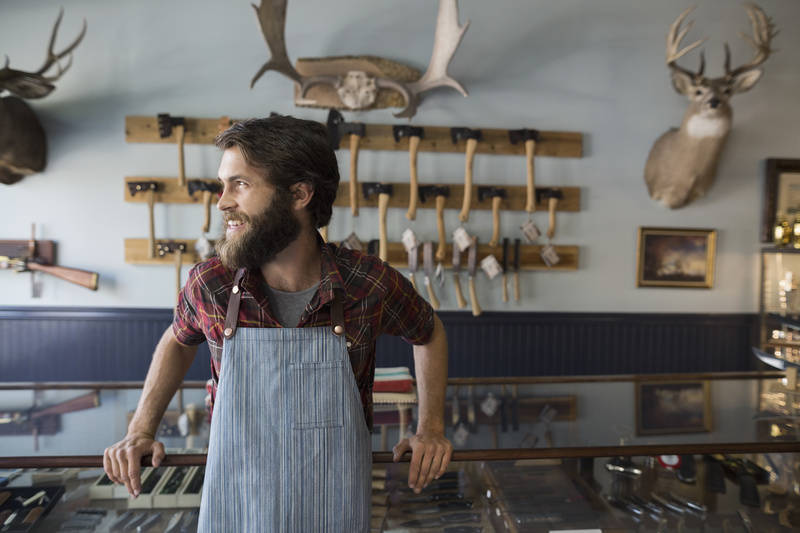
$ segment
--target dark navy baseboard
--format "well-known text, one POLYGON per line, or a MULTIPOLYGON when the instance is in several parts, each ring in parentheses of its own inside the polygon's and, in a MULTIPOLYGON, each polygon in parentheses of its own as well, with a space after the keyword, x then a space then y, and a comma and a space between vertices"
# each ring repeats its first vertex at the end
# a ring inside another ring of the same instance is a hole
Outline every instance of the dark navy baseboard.
MULTIPOLYGON (((449 377, 550 376, 750 371, 758 368, 749 348, 758 342, 758 316, 754 314, 691 314, 488 312, 475 318, 469 312, 439 312, 447 332, 450 354, 449 377)), ((106 308, 0 307, 0 381, 132 381, 144 379, 155 346, 172 319, 172 309, 106 308)), ((378 366, 413 366, 412 346, 398 338, 382 337, 378 342, 378 366)), ((185 379, 204 380, 209 377, 209 351, 204 343, 185 379)))

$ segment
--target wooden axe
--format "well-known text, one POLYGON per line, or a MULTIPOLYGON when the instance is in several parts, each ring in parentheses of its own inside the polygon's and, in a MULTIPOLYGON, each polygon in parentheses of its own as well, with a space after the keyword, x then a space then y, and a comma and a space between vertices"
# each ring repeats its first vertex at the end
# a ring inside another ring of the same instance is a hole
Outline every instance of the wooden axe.
POLYGON ((203 234, 209 232, 210 222, 210 218, 211 202, 214 194, 219 193, 221 189, 221 185, 217 183, 211 183, 201 180, 189 180, 188 185, 188 192, 189 196, 194 196, 195 192, 199 191, 203 193, 204 217, 203 225, 201 229, 203 234))
POLYGON ((384 262, 388 260, 388 251, 387 244, 388 242, 386 230, 386 215, 388 207, 389 198, 393 193, 393 188, 392 184, 384 184, 376 182, 369 182, 362 185, 364 197, 368 199, 374 194, 378 194, 379 218, 379 231, 380 241, 379 256, 384 262))
MULTIPOLYGON (((549 239, 553 239, 556 229, 556 219, 555 217, 559 200, 563 199, 563 193, 561 190, 548 188, 541 191, 542 196, 548 199, 549 221, 549 227, 546 233, 549 239)), ((539 196, 540 192, 537 190, 537 197, 539 196)))
POLYGON ((482 131, 461 127, 455 127, 451 129, 451 139, 454 144, 458 144, 459 139, 466 139, 466 157, 465 176, 464 193, 462 209, 458 219, 462 222, 468 221, 471 202, 472 190, 473 164, 477 143, 482 140, 482 131))
POLYGON ((327 125, 332 144, 335 150, 339 148, 341 140, 344 136, 348 135, 350 139, 350 203, 352 216, 357 217, 359 208, 358 197, 357 165, 360 141, 365 135, 365 126, 363 123, 351 122, 346 122, 343 117, 337 110, 330 109, 327 125))
POLYGON ((512 145, 517 144, 520 140, 525 142, 527 169, 527 202, 525 210, 529 213, 533 213, 536 209, 535 192, 534 156, 536 143, 540 141, 540 134, 538 130, 529 130, 524 128, 519 130, 509 130, 509 139, 512 145))
POLYGON ((487 198, 492 198, 493 226, 493 233, 489 245, 491 248, 495 247, 498 243, 500 231, 500 224, 499 211, 502 200, 506 198, 506 191, 504 188, 490 187, 479 187, 478 190, 479 201, 482 202, 487 198))
POLYGON ((158 189, 158 182, 145 181, 141 182, 127 182, 131 196, 135 196, 138 192, 147 192, 147 196, 149 228, 148 245, 148 258, 152 259, 155 258, 154 216, 155 193, 158 189))
POLYGON ((425 203, 428 198, 435 197, 435 202, 437 218, 438 239, 439 241, 435 257, 440 263, 444 260, 446 252, 446 238, 444 222, 444 211, 446 200, 450 194, 450 188, 447 186, 419 186, 419 196, 422 203, 425 203))
POLYGON ((417 156, 419 148, 419 144, 424 135, 423 128, 404 125, 400 126, 394 125, 393 130, 394 140, 399 143, 401 138, 408 137, 409 141, 410 171, 410 193, 409 208, 406 214, 406 218, 412 221, 415 220, 419 200, 417 162, 417 156))
POLYGON ((176 297, 178 297, 182 288, 181 281, 181 271, 183 260, 183 255, 188 249, 186 242, 178 242, 169 240, 171 241, 160 241, 157 246, 159 256, 164 257, 168 254, 173 253, 175 258, 176 280, 176 297))
POLYGON ((178 174, 178 186, 183 187, 186 183, 185 175, 184 154, 185 118, 181 117, 172 117, 168 114, 158 114, 158 121, 159 135, 162 139, 170 137, 173 133, 173 128, 178 148, 179 163, 178 174))

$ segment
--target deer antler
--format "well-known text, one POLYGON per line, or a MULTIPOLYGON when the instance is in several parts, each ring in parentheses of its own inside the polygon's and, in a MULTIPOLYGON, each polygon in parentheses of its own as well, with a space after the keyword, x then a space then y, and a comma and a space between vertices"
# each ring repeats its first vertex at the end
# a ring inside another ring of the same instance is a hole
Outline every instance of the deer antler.
POLYGON ((765 13, 762 8, 752 3, 747 3, 745 6, 751 23, 753 34, 753 38, 741 32, 737 32, 739 36, 755 49, 755 55, 751 61, 733 70, 730 70, 730 50, 728 44, 725 42, 725 50, 726 56, 725 63, 726 79, 730 80, 743 73, 753 69, 765 62, 773 50, 770 47, 771 41, 780 31, 775 31, 775 26, 771 19, 765 13))
POLYGON ((337 87, 340 83, 340 78, 335 76, 302 77, 292 65, 288 57, 285 41, 285 27, 287 0, 263 0, 259 6, 252 5, 256 12, 259 27, 271 54, 270 60, 264 64, 251 81, 251 90, 261 75, 270 70, 274 70, 288 77, 300 86, 300 97, 304 98, 307 91, 311 86, 319 84, 327 84, 337 87))
MULTIPOLYGON (((411 117, 415 114, 419 101, 420 94, 431 89, 442 86, 449 86, 459 91, 466 97, 468 93, 461 84, 447 74, 449 64, 470 24, 468 20, 463 26, 459 26, 457 0, 441 0, 437 17, 433 51, 427 71, 419 80, 404 85, 406 90, 399 89, 390 85, 384 80, 377 80, 401 92, 406 100, 406 107, 400 112, 393 115, 397 117, 411 117)), ((379 88, 382 83, 378 83, 379 88)))
POLYGON ((704 69, 704 59, 701 53, 701 63, 697 72, 694 72, 677 65, 676 61, 692 50, 696 48, 705 42, 707 38, 701 39, 679 50, 680 43, 694 25, 694 21, 690 21, 684 29, 680 30, 681 25, 688 14, 694 10, 696 5, 685 10, 670 27, 667 37, 666 54, 666 61, 669 68, 695 78, 702 77, 704 69))
POLYGON ((49 94, 56 87, 51 83, 56 81, 72 66, 72 58, 71 54, 81 42, 87 30, 87 24, 85 19, 80 33, 74 41, 62 51, 57 53, 53 51, 58 31, 63 15, 63 7, 60 11, 52 32, 44 65, 37 72, 25 72, 8 68, 9 63, 8 56, 4 68, 0 70, 0 92, 5 89, 18 97, 30 99, 43 97, 49 94), (59 72, 52 76, 43 75, 56 63, 59 72), (59 61, 69 55, 67 64, 62 67, 59 61))

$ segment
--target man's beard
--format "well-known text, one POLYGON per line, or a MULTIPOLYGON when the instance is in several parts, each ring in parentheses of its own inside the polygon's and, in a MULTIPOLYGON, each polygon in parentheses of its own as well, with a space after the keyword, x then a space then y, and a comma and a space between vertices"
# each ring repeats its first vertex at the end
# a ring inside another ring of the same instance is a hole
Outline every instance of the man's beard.
POLYGON ((269 205, 260 213, 250 217, 242 213, 223 213, 223 231, 215 246, 218 255, 225 266, 232 269, 249 268, 258 268, 274 260, 278 254, 296 240, 301 231, 301 225, 291 209, 292 195, 277 190, 269 205), (226 237, 228 219, 245 222, 247 226, 231 237, 226 237))

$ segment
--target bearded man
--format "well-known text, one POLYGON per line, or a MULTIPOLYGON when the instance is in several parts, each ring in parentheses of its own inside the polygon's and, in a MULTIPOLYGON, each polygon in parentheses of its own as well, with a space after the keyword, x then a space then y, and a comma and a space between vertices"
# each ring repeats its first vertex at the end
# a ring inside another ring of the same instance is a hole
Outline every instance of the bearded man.
POLYGON ((447 341, 442 323, 405 277, 374 256, 324 243, 317 230, 328 225, 339 181, 338 165, 326 127, 318 123, 285 116, 239 122, 220 134, 214 143, 224 151, 217 176, 223 188, 217 205, 225 221, 216 256, 193 267, 182 291, 173 322, 157 345, 137 409, 124 439, 104 451, 104 467, 112 482, 124 484, 134 499, 141 492, 140 457, 151 454, 154 467, 165 458, 164 445, 154 439, 160 420, 191 365, 199 344, 207 340, 212 355, 213 407, 208 458, 199 523, 200 531, 362 532, 370 529, 372 390, 376 338, 383 334, 401 336, 413 345, 419 403, 417 434, 400 442, 393 450, 395 462, 407 451, 412 452, 408 485, 417 492, 446 471, 453 447, 444 436, 444 404, 447 370, 447 341))

